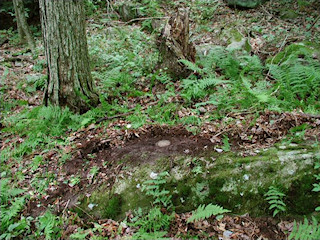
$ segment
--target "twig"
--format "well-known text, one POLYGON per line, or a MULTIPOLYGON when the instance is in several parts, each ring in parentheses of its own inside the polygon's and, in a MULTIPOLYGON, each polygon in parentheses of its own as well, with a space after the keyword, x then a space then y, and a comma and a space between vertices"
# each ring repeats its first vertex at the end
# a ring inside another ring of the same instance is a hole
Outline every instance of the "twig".
MULTIPOLYGON (((316 115, 303 113, 297 113, 297 115, 308 118, 311 118, 320 119, 320 115, 316 115)), ((292 114, 294 113, 290 113, 288 114, 292 114)))
MULTIPOLYGON (((111 117, 106 116, 102 118, 97 120, 96 123, 101 123, 102 121, 109 120, 122 117, 127 116, 135 112, 135 110, 137 109, 133 108, 128 111, 129 112, 118 114, 119 115, 109 116, 111 117)), ((148 103, 147 105, 141 108, 141 110, 144 110, 151 106, 153 106, 159 103, 159 101, 155 101, 155 102, 148 103)), ((173 102, 169 102, 172 103, 183 103, 183 101, 171 101, 173 102)))
MULTIPOLYGON (((120 114, 108 117, 109 116, 106 116, 102 118, 97 120, 96 123, 101 123, 102 121, 109 120, 122 117, 127 116, 133 113, 134 113, 135 109, 131 109, 131 110, 125 113, 120 114)), ((150 106, 156 105, 159 102, 154 102, 150 103, 143 107, 142 110, 144 110, 150 106)))
POLYGON ((88 216, 94 221, 96 220, 91 216, 91 215, 81 208, 79 206, 75 205, 74 206, 83 212, 88 216))
POLYGON ((6 62, 11 62, 22 61, 26 61, 32 63, 33 63, 35 62, 28 57, 24 57, 20 56, 18 57, 5 57, 4 60, 6 62))
POLYGON ((66 204, 66 205, 63 210, 62 213, 63 211, 63 216, 70 202, 70 199, 69 199, 66 204))
POLYGON ((217 137, 222 134, 228 132, 229 132, 233 129, 226 129, 228 130, 224 130, 214 135, 213 137, 217 137))
MULTIPOLYGON (((276 56, 279 52, 281 52, 282 49, 285 45, 286 41, 288 37, 288 35, 286 35, 285 38, 281 44, 277 53, 272 59, 271 62, 272 65, 273 63, 273 62, 276 56)), ((265 80, 267 80, 268 75, 269 77, 270 71, 270 67, 269 69, 266 76, 265 80)), ((284 57, 279 61, 283 61, 282 60, 285 56, 284 54, 284 57)))
POLYGON ((126 24, 128 24, 132 22, 144 20, 155 19, 167 19, 170 17, 141 17, 143 18, 139 18, 131 19, 131 20, 126 22, 126 24))
POLYGON ((308 31, 310 31, 315 25, 319 19, 320 17, 320 15, 318 15, 318 16, 312 24, 307 30, 308 31))

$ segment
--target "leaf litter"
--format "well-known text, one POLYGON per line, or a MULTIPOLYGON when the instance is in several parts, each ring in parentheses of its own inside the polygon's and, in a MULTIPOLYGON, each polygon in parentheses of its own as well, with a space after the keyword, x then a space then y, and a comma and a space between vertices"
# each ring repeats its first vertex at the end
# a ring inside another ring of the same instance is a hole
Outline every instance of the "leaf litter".
MULTIPOLYGON (((283 113, 264 111, 257 116, 249 113, 230 113, 225 119, 205 122, 205 114, 199 117, 204 119, 204 124, 198 127, 198 133, 194 134, 188 131, 187 126, 180 125, 176 126, 156 125, 151 122, 137 129, 128 127, 132 122, 122 119, 125 115, 113 116, 112 119, 105 118, 99 121, 111 120, 107 126, 102 126, 97 123, 69 134, 69 145, 58 145, 46 152, 36 152, 23 158, 23 162, 12 162, 11 170, 13 174, 24 167, 24 182, 21 187, 27 189, 32 197, 24 211, 24 215, 38 216, 47 210, 47 206, 53 206, 56 212, 68 217, 73 221, 65 224, 62 238, 66 239, 80 227, 94 226, 95 221, 99 223, 102 228, 100 234, 104 237, 119 239, 132 235, 137 230, 122 223, 109 219, 94 219, 88 213, 86 218, 82 219, 69 209, 76 206, 78 195, 84 193, 88 194, 102 183, 108 183, 112 187, 116 175, 123 173, 124 164, 116 161, 127 154, 131 154, 131 164, 139 164, 143 161, 154 161, 158 155, 168 156, 172 154, 184 154, 191 155, 217 147, 221 148, 224 135, 228 135, 232 151, 238 151, 244 156, 256 154, 257 150, 267 148, 280 141, 289 133, 292 128, 307 124, 304 139, 320 141, 320 117, 297 112, 283 113), (30 188, 32 179, 37 175, 42 177, 53 173, 56 182, 50 183, 48 189, 40 194, 36 193, 30 188), (36 170, 31 170, 30 164, 33 158, 38 155, 43 157, 44 161, 36 170), (73 185, 68 184, 68 180, 76 175, 80 177, 79 184, 73 185), (163 139, 171 143, 165 148, 158 148, 157 143, 163 139), (90 175, 89 169, 95 166, 99 168, 99 173, 95 176, 90 175), (149 158, 143 160, 138 156, 141 151, 149 153, 149 158), (70 156, 64 164, 59 163, 63 154, 70 156), (89 164, 85 169, 83 159, 89 159, 89 164)), ((237 216, 227 215, 218 220, 213 217, 194 223, 186 223, 191 213, 176 214, 166 237, 176 239, 192 236, 202 236, 206 238, 217 237, 221 239, 286 239, 286 233, 292 230, 293 223, 289 221, 282 221, 278 223, 274 218, 253 218, 248 215, 237 216)), ((31 58, 23 56, 14 58, 11 54, 5 54, 10 46, 5 45, 1 47, 1 62, 9 62, 12 67, 0 67, 2 77, 7 70, 5 81, 6 89, 4 96, 4 101, 11 100, 24 101, 28 103, 30 108, 41 104, 42 91, 38 90, 31 98, 23 89, 27 86, 18 86, 19 79, 26 74, 32 73, 32 66, 36 63, 31 58)), ((262 20, 258 23, 264 26, 266 31, 273 31, 274 26, 282 26, 283 31, 297 26, 301 23, 301 19, 285 21, 277 17, 268 6, 264 5, 260 10, 248 10, 247 14, 257 16, 262 20)), ((250 41, 254 53, 258 55, 263 59, 278 52, 278 48, 266 41, 261 34, 257 34, 250 41)), ((235 21, 232 10, 222 5, 218 9, 219 17, 214 24, 214 29, 218 29, 225 24, 235 21)), ((24 141, 23 137, 6 134, 0 141, 2 151, 9 146, 13 146, 24 141)), ((226 42, 218 42, 214 35, 207 33, 199 38, 198 43, 214 43, 224 45, 226 42)), ((293 32, 289 32, 287 37, 283 40, 283 44, 288 44, 297 40, 304 40, 304 36, 295 36, 293 32)), ((132 98, 132 108, 138 103, 147 106, 154 105, 151 100, 136 98, 132 98)), ((192 115, 193 111, 188 107, 183 107, 177 114, 181 117, 192 115)), ((10 111, 15 114, 23 110, 24 106, 18 105, 10 111)), ((200 111, 207 114, 215 110, 208 107, 200 111)), ((181 102, 181 98, 176 96, 170 102, 181 102)), ((16 48, 12 52, 18 52, 24 49, 16 48)), ((131 213, 127 213, 128 220, 133 217, 131 213)), ((89 237, 94 236, 95 232, 89 232, 89 237)), ((318 31, 315 26, 311 31, 318 31)), ((313 11, 307 7, 306 12, 313 11)), ((248 25, 250 22, 242 22, 248 25)))

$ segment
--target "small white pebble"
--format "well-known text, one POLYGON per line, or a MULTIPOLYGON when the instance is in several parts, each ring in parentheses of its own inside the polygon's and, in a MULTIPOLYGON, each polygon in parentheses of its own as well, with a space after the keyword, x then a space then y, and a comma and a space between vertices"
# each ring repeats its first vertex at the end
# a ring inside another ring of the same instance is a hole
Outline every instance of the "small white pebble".
POLYGON ((90 203, 88 206, 88 207, 91 211, 95 205, 96 207, 96 204, 90 203))
POLYGON ((151 172, 150 174, 150 178, 155 179, 158 177, 158 173, 151 172))
POLYGON ((245 181, 249 180, 249 175, 246 174, 243 176, 244 180, 247 180, 245 181))

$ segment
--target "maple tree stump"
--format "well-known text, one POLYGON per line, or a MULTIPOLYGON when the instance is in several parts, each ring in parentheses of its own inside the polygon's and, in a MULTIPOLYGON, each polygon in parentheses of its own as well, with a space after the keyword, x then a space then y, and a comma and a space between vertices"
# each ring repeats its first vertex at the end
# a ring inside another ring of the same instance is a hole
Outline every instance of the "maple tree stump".
POLYGON ((162 30, 157 42, 157 43, 162 59, 159 65, 159 67, 163 69, 168 73, 175 79, 183 78, 188 76, 192 71, 186 67, 183 63, 178 61, 183 59, 188 61, 195 62, 195 56, 196 52, 195 48, 193 44, 189 42, 189 12, 187 9, 179 8, 176 14, 170 18, 162 30))

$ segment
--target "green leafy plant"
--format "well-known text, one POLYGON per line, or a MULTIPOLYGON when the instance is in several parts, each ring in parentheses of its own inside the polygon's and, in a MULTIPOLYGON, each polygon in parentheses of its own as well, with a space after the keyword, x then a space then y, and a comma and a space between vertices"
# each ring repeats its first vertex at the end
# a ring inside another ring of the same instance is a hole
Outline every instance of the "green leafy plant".
POLYGON ((301 221, 298 225, 296 221, 294 221, 293 229, 288 238, 289 240, 293 239, 298 240, 311 240, 320 239, 320 225, 314 216, 313 218, 312 216, 312 223, 308 221, 309 220, 305 218, 303 224, 301 221))
MULTIPOLYGON (((314 175, 317 181, 317 182, 313 184, 314 188, 311 190, 315 192, 320 192, 320 173, 314 175)), ((318 163, 317 161, 314 167, 315 170, 320 169, 320 160, 318 163)), ((315 210, 318 211, 320 211, 320 206, 317 206, 315 210)))
POLYGON ((69 185, 71 187, 72 187, 80 183, 81 179, 81 177, 79 176, 73 176, 70 178, 69 185))
POLYGON ((307 54, 306 51, 302 59, 300 54, 298 56, 294 50, 286 59, 285 61, 278 64, 270 64, 269 66, 270 72, 277 81, 274 87, 278 89, 277 94, 277 98, 282 101, 281 104, 288 109, 292 110, 291 109, 299 107, 301 108, 305 108, 310 105, 314 105, 319 106, 320 79, 320 64, 317 60, 312 58, 311 54, 307 54))
POLYGON ((88 177, 89 179, 93 179, 99 172, 100 168, 98 166, 94 166, 90 169, 88 177))
POLYGON ((37 232, 38 236, 44 235, 47 240, 56 239, 58 239, 61 235, 61 231, 62 219, 57 216, 54 215, 48 210, 46 213, 38 218, 37 229, 38 229, 37 232))
POLYGON ((14 115, 5 119, 4 118, 4 123, 7 127, 1 130, 4 132, 9 132, 18 133, 20 137, 24 137, 26 139, 20 144, 19 144, 11 154, 16 157, 20 157, 26 154, 30 153, 38 147, 43 147, 47 145, 47 144, 56 145, 56 142, 51 137, 57 136, 61 137, 65 134, 66 130, 71 129, 75 130, 79 128, 84 117, 73 113, 67 108, 63 109, 58 107, 52 107, 54 106, 46 107, 42 106, 40 107, 36 107, 31 110, 27 109, 23 112, 18 115, 14 115))
POLYGON ((192 216, 186 221, 189 222, 199 221, 205 219, 206 219, 212 216, 217 216, 217 218, 221 218, 222 217, 221 214, 232 211, 225 209, 222 207, 218 205, 208 204, 207 206, 203 205, 200 205, 196 210, 192 212, 192 216))
POLYGON ((99 224, 98 223, 94 223, 94 226, 95 227, 84 230, 82 228, 78 228, 76 233, 74 233, 70 235, 70 239, 87 239, 87 237, 89 234, 93 237, 90 239, 96 239, 95 237, 97 237, 97 239, 100 239, 98 236, 102 234, 98 234, 100 233, 102 229, 102 226, 99 224))
POLYGON ((182 96, 188 100, 197 99, 203 98, 211 92, 212 92, 212 88, 216 86, 227 82, 218 78, 212 77, 211 78, 207 78, 196 80, 198 79, 186 79, 182 81, 183 92, 182 96), (211 87, 211 91, 207 90, 211 87))
POLYGON ((147 194, 145 195, 152 196, 154 199, 153 204, 158 204, 159 206, 163 206, 169 209, 170 208, 172 207, 172 203, 171 199, 172 197, 169 191, 164 188, 164 184, 166 184, 166 177, 170 175, 169 174, 168 172, 162 172, 158 174, 158 176, 154 179, 145 181, 142 185, 142 186, 141 190, 147 194))
POLYGON ((32 218, 25 218, 21 213, 25 206, 26 200, 28 197, 28 195, 23 195, 25 190, 20 189, 9 186, 9 181, 6 179, 1 179, 1 211, 0 215, 1 223, 1 228, 0 226, 1 232, 0 239, 11 239, 17 237, 21 237, 26 234, 30 233, 30 226, 32 218))
POLYGON ((161 236, 161 237, 166 234, 166 230, 169 228, 171 221, 174 216, 174 212, 170 215, 169 215, 162 213, 160 207, 155 207, 151 209, 150 209, 147 215, 132 220, 133 224, 132 225, 139 228, 138 232, 134 235, 135 240, 136 239, 151 239, 157 235, 157 236, 161 236))
POLYGON ((270 205, 269 210, 274 209, 273 212, 273 216, 276 216, 278 213, 287 211, 286 210, 286 205, 283 200, 283 199, 285 196, 285 194, 280 191, 277 187, 271 186, 270 186, 268 191, 265 195, 265 199, 267 200, 270 205))
POLYGON ((231 146, 230 145, 228 136, 225 135, 222 140, 223 144, 222 149, 227 152, 231 150, 231 146))
POLYGON ((133 239, 151 239, 163 237, 167 232, 165 231, 169 228, 171 221, 174 217, 174 212, 170 215, 162 211, 162 207, 168 209, 172 208, 172 203, 171 199, 172 197, 169 191, 164 188, 164 184, 167 182, 166 178, 170 174, 167 172, 161 172, 154 179, 145 181, 142 185, 141 190, 146 193, 146 195, 153 197, 155 206, 149 210, 145 216, 140 207, 138 210, 135 217, 131 221, 132 226, 139 227, 138 231, 134 234, 133 239))

